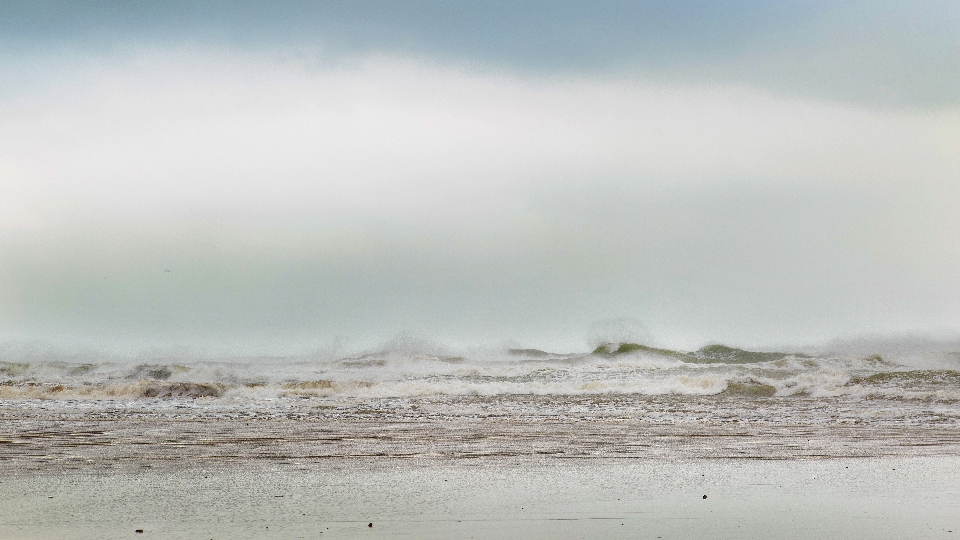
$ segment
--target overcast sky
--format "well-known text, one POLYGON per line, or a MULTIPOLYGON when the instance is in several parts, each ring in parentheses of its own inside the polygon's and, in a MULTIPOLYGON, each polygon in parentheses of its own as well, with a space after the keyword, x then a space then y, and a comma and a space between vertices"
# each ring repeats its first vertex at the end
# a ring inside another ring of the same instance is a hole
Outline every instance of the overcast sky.
POLYGON ((915 332, 956 337, 960 330, 960 2, 939 2, 252 2, 0 2, 0 340, 129 350, 179 345, 217 350, 288 352, 323 346, 337 338, 362 345, 406 333, 450 343, 505 343, 561 350, 583 349, 615 318, 654 344, 690 348, 717 341, 749 346, 807 343, 852 335, 915 332))

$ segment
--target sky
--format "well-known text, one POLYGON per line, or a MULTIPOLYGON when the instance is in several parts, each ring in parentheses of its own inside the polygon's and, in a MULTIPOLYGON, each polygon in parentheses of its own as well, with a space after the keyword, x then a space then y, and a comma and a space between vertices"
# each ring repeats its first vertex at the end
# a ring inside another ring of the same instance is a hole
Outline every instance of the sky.
POLYGON ((330 2, 262 1, 79 2, 1 0, 0 5, 0 341, 130 351, 162 347, 283 354, 347 342, 362 347, 407 334, 450 344, 496 344, 580 351, 601 339, 636 338, 656 345, 687 348, 718 342, 754 347, 812 343, 859 335, 923 334, 955 338, 960 332, 960 60, 960 3, 943 2, 562 2, 330 2))

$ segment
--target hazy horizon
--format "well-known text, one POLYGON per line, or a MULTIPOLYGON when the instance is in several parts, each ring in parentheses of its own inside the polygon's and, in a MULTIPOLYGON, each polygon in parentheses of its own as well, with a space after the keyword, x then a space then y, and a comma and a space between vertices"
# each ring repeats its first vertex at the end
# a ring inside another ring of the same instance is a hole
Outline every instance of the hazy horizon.
POLYGON ((581 350, 613 323, 656 345, 690 349, 713 341, 748 347, 823 343, 858 336, 922 336, 955 341, 960 334, 960 9, 954 2, 777 2, 515 3, 255 2, 178 2, 159 4, 0 1, 0 342, 117 351, 175 349, 290 353, 346 343, 365 348, 405 335, 455 346, 508 344, 558 351, 581 350))

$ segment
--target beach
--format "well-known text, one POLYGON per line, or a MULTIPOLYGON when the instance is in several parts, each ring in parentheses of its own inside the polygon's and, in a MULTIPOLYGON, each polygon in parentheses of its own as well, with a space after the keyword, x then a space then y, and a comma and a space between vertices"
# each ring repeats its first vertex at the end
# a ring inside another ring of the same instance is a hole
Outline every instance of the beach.
POLYGON ((953 404, 874 399, 788 397, 593 395, 563 396, 500 395, 385 398, 284 397, 261 400, 212 398, 143 398, 135 400, 6 400, 0 404, 0 538, 334 538, 951 538, 960 526, 960 428, 953 404))
POLYGON ((297 465, 254 462, 226 467, 88 473, 80 472, 5 473, 0 480, 0 537, 13 539, 94 538, 608 538, 953 538, 960 526, 955 508, 960 500, 960 458, 943 456, 788 460, 712 459, 551 459, 405 460, 378 458, 336 459, 297 465))

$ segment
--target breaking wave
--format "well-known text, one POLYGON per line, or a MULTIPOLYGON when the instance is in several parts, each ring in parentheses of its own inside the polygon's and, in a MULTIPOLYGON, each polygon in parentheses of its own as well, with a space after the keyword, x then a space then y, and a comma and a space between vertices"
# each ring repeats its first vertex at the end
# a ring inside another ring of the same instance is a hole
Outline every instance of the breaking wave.
POLYGON ((604 343, 589 353, 560 354, 534 349, 495 349, 453 352, 433 343, 406 339, 394 341, 364 354, 318 357, 192 358, 187 355, 149 359, 93 358, 0 350, 0 399, 94 400, 181 399, 261 399, 327 397, 394 397, 440 395, 477 395, 488 396, 518 394, 547 395, 613 394, 713 396, 746 399, 853 396, 867 398, 953 402, 960 401, 960 355, 956 351, 928 350, 897 355, 752 351, 714 344, 691 352, 663 349, 636 343, 604 343))

